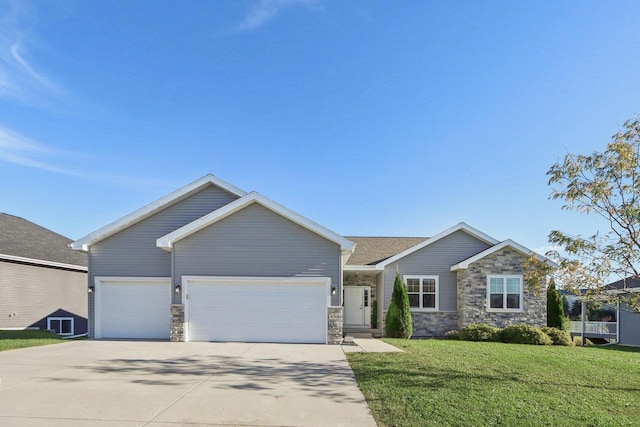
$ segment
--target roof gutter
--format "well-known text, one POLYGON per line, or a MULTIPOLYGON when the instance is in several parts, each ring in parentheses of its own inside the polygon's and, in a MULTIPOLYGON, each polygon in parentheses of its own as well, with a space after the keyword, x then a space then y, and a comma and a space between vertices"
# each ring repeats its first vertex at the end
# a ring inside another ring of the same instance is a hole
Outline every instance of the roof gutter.
POLYGON ((15 256, 4 254, 0 254, 0 259, 31 264, 47 266, 60 268, 77 270, 87 272, 88 268, 84 266, 62 263, 44 260, 15 256))

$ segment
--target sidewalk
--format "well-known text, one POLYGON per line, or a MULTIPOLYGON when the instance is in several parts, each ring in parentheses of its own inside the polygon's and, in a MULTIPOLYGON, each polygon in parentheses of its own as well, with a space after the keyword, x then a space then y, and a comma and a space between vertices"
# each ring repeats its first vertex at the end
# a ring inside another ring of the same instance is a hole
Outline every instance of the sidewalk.
POLYGON ((354 338, 353 343, 356 345, 341 345, 342 349, 344 353, 357 352, 401 352, 403 351, 379 339, 371 338, 354 338))

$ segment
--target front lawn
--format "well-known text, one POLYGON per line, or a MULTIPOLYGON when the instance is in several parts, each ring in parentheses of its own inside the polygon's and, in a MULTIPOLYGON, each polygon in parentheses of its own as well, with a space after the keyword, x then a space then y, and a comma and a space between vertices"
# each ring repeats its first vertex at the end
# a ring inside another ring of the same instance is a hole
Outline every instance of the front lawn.
POLYGON ((46 331, 38 330, 0 330, 0 351, 21 348, 59 343, 63 342, 62 338, 55 334, 46 331))
POLYGON ((614 348, 541 346, 445 340, 401 340, 387 339, 389 343, 402 349, 405 353, 347 353, 347 357, 376 420, 380 426, 417 426, 428 425, 451 426, 522 425, 577 426, 639 425, 640 421, 640 349, 614 348))

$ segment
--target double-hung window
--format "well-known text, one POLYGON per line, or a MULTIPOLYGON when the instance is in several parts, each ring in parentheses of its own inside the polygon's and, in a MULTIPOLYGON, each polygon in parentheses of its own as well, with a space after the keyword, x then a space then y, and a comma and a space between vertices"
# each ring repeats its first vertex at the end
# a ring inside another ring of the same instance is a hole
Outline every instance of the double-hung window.
POLYGON ((523 277, 520 275, 491 275, 487 277, 487 303, 488 311, 523 311, 523 277))
POLYGON ((439 276, 430 276, 404 275, 404 281, 406 285, 411 309, 420 310, 438 310, 438 304, 439 276))

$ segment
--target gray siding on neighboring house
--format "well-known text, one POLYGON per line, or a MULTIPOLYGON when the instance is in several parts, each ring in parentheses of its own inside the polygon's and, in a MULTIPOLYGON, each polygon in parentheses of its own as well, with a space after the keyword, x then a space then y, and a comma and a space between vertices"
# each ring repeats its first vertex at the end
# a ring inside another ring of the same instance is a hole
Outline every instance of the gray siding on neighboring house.
MULTIPOLYGON (((89 284, 93 286, 95 277, 100 276, 161 277, 171 277, 171 254, 157 247, 155 240, 239 198, 215 186, 211 185, 137 223, 101 241, 90 247, 89 256, 89 284)), ((93 319, 93 297, 90 301, 90 318, 93 319)), ((93 324, 90 324, 90 333, 93 337, 93 324)))
POLYGON ((640 346, 640 313, 630 311, 631 309, 627 306, 621 305, 618 319, 620 331, 619 342, 622 344, 629 345, 640 346))
POLYGON ((174 285, 180 284, 183 275, 228 276, 309 277, 330 277, 337 291, 332 300, 332 305, 338 305, 341 291, 340 263, 341 251, 339 245, 324 238, 258 204, 253 204, 227 217, 174 244, 174 285))
POLYGON ((388 309, 392 294, 396 271, 399 271, 401 275, 439 275, 439 311, 457 311, 457 278, 456 273, 450 271, 450 267, 490 247, 491 246, 462 231, 457 231, 385 267, 384 276, 384 310, 388 309))
POLYGON ((74 317, 75 329, 75 334, 87 332, 87 293, 86 289, 87 273, 19 263, 7 262, 0 260, 0 328, 17 328, 38 327, 43 329, 47 327, 46 318, 50 316, 63 317, 74 317))

